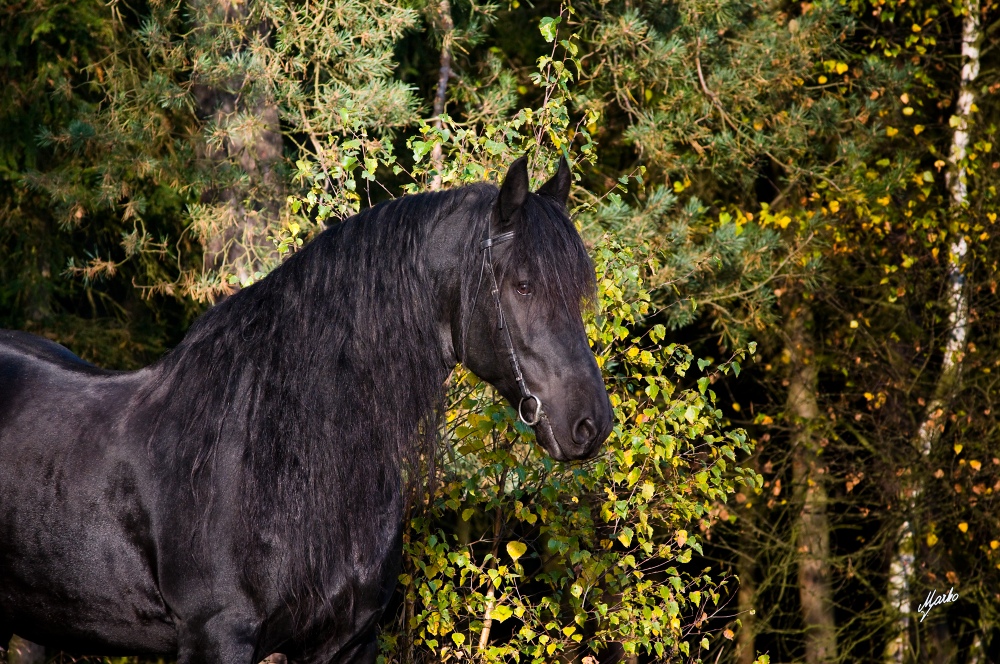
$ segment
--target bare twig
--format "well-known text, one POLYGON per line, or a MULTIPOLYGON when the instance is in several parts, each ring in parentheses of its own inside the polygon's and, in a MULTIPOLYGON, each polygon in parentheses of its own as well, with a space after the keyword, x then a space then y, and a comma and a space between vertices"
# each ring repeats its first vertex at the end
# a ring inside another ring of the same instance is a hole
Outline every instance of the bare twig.
POLYGON ((706 95, 719 112, 723 120, 727 124, 738 134, 742 133, 739 127, 734 123, 725 110, 716 94, 709 89, 704 76, 700 60, 700 38, 696 38, 695 63, 700 83, 703 90, 706 95))

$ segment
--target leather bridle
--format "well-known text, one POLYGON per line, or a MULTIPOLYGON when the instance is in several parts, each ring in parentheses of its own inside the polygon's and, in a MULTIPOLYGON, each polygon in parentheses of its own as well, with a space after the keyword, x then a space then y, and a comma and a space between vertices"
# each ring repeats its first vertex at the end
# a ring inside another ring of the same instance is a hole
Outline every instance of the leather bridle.
POLYGON ((526 425, 533 426, 541 422, 542 412, 542 403, 539 397, 531 393, 526 384, 514 346, 509 327, 506 322, 501 302, 500 291, 494 268, 492 256, 492 246, 512 240, 515 235, 514 231, 510 231, 491 237, 489 235, 489 227, 487 227, 485 237, 480 243, 480 249, 483 253, 483 260, 475 297, 470 314, 475 311, 483 279, 484 273, 489 272, 492 284, 491 291, 497 312, 498 328, 501 334, 521 397, 517 409, 519 419, 526 425), (525 416, 524 409, 525 401, 535 400, 535 407, 529 417, 525 416))

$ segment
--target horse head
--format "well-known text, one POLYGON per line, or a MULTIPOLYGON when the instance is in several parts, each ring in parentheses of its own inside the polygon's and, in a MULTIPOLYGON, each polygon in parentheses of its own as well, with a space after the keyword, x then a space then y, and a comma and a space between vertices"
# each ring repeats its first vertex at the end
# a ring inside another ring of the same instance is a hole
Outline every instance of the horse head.
POLYGON ((462 343, 464 366, 494 386, 517 410, 520 418, 534 429, 538 442, 557 460, 585 459, 595 456, 614 425, 612 410, 601 373, 589 345, 582 317, 582 307, 594 297, 594 267, 566 208, 572 174, 563 158, 555 175, 535 192, 530 192, 526 161, 523 157, 512 163, 493 205, 489 224, 477 241, 477 267, 466 290, 472 298, 465 309, 462 343))

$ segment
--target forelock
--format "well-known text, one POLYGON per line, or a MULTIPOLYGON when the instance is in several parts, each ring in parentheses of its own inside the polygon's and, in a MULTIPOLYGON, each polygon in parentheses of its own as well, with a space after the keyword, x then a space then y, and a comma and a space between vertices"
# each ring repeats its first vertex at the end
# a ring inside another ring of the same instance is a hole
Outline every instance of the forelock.
POLYGON ((566 306, 572 311, 579 311, 581 306, 594 300, 595 292, 595 276, 593 264, 578 231, 562 206, 548 196, 531 194, 515 221, 514 238, 498 267, 501 274, 507 274, 510 269, 523 270, 532 281, 536 295, 548 306, 566 306))

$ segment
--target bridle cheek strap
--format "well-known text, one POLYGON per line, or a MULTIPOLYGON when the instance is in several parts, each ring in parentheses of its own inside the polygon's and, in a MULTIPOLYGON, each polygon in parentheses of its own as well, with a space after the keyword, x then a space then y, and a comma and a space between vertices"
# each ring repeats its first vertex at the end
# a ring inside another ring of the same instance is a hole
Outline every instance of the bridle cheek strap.
POLYGON ((483 273, 487 272, 490 276, 492 287, 491 291, 497 312, 498 326, 521 396, 517 409, 519 419, 526 425, 533 426, 540 422, 542 414, 542 403, 539 397, 531 393, 525 381, 513 343, 509 327, 506 322, 501 302, 499 285, 497 281, 492 258, 492 246, 509 241, 514 238, 514 232, 510 231, 492 237, 488 237, 480 242, 480 248, 483 253, 483 263, 480 278, 481 285, 483 273), (534 401, 534 409, 526 416, 524 403, 534 401))

